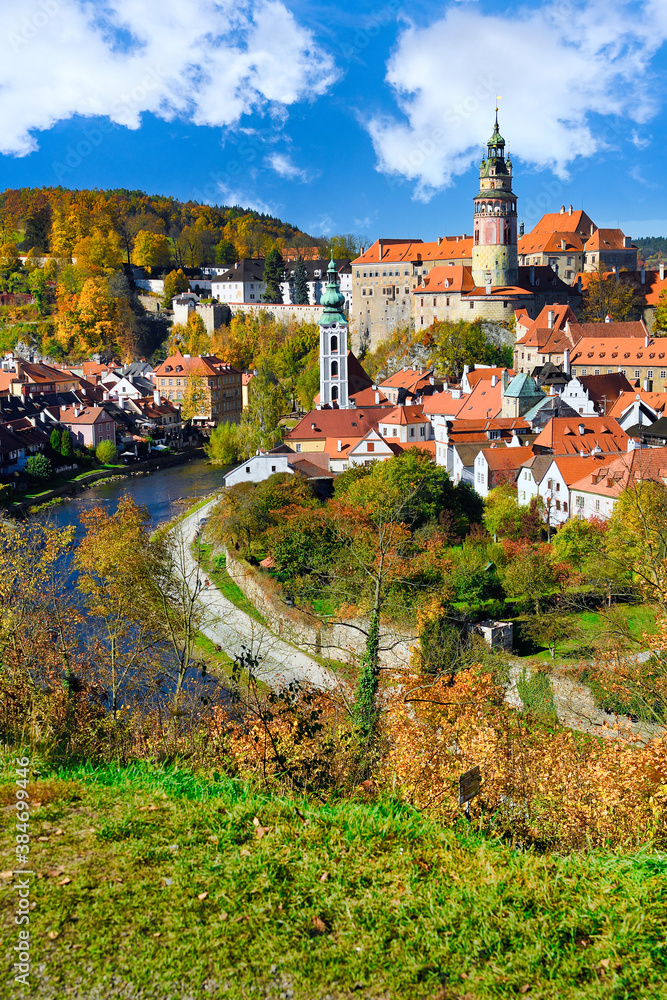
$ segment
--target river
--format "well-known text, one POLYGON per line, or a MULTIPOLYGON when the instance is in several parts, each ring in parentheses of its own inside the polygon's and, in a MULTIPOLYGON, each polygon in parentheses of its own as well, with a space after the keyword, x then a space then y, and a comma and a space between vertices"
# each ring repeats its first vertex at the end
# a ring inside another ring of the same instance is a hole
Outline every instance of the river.
POLYGON ((149 510, 153 527, 174 517, 185 509, 185 505, 177 503, 180 498, 196 501, 224 487, 224 473, 230 468, 211 466, 206 459, 196 459, 191 462, 142 475, 119 478, 111 482, 101 481, 74 498, 48 508, 39 516, 56 527, 75 526, 77 540, 82 536, 81 512, 96 506, 101 506, 114 513, 122 496, 129 494, 138 503, 149 510))

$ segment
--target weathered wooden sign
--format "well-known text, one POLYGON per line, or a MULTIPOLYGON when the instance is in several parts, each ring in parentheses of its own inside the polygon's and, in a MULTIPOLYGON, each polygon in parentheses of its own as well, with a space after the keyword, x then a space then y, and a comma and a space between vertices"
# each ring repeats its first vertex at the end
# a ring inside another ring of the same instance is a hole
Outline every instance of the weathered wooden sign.
POLYGON ((480 792, 482 780, 479 765, 469 770, 459 777, 459 805, 466 804, 480 792))

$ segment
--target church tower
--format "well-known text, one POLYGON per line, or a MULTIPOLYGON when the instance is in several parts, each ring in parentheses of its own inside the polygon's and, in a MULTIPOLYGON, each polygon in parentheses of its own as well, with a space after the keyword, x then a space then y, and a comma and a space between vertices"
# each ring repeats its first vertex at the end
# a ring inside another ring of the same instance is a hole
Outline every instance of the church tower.
POLYGON ((339 290, 337 269, 332 255, 327 273, 327 285, 321 297, 321 305, 325 308, 319 321, 320 331, 320 408, 326 406, 336 406, 340 408, 350 408, 348 374, 348 322, 342 310, 345 303, 344 295, 339 290))
POLYGON ((505 141, 499 131, 497 107, 494 131, 487 144, 487 156, 483 158, 480 167, 480 189, 474 200, 474 243, 472 251, 472 275, 476 286, 490 286, 516 285, 518 281, 517 230, 516 196, 512 190, 512 163, 510 158, 505 159, 505 141))

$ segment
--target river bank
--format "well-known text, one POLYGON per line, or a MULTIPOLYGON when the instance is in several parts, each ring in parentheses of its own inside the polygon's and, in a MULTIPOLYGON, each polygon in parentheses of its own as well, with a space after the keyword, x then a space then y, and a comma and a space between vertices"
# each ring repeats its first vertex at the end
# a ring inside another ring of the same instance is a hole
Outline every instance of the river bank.
POLYGON ((159 455, 153 458, 135 462, 125 467, 117 467, 96 470, 53 489, 8 505, 5 509, 7 514, 14 516, 22 516, 34 508, 50 504, 54 500, 73 499, 100 481, 110 482, 116 480, 122 480, 135 476, 140 476, 181 465, 205 458, 204 448, 198 447, 190 450, 168 455, 159 455))

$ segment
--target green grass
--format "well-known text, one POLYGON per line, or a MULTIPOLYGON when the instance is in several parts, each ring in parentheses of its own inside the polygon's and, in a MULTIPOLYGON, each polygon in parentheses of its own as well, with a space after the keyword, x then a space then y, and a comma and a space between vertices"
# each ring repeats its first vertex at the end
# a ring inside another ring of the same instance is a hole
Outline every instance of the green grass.
MULTIPOLYGON (((583 611, 572 616, 576 621, 581 633, 578 637, 559 643, 555 662, 568 664, 585 659, 592 659, 605 627, 604 613, 595 611, 583 611)), ((648 647, 640 640, 645 633, 650 635, 655 632, 655 611, 649 605, 635 604, 615 604, 612 610, 626 622, 630 633, 634 640, 628 647, 630 651, 637 652, 648 647)), ((554 663, 547 648, 536 653, 534 648, 528 643, 518 650, 519 655, 533 655, 535 659, 554 663)), ((520 629, 520 623, 524 616, 513 619, 520 629)))
MULTIPOLYGON (((522 852, 480 835, 462 821, 455 831, 393 800, 316 805, 262 792, 228 777, 199 778, 184 770, 137 767, 70 768, 33 786, 33 796, 42 801, 31 822, 32 976, 30 990, 0 994, 22 998, 134 997, 155 1000, 192 996, 246 1000, 255 996, 312 1000, 351 998, 401 1000, 516 997, 525 994, 543 1000, 620 1000, 664 998, 667 968, 667 857, 646 851, 628 855, 599 852, 561 856, 522 852), (259 838, 255 816, 265 834, 259 838)), ((2 896, 7 983, 16 936, 13 892, 2 896)), ((2 835, 9 868, 14 830, 5 822, 2 835)), ((0 785, 3 806, 13 801, 14 785, 0 785)))
POLYGON ((202 567, 216 587, 227 600, 249 616, 261 624, 267 625, 266 619, 262 614, 246 596, 238 585, 227 572, 224 553, 219 553, 212 557, 212 547, 210 543, 202 542, 199 546, 202 567))

